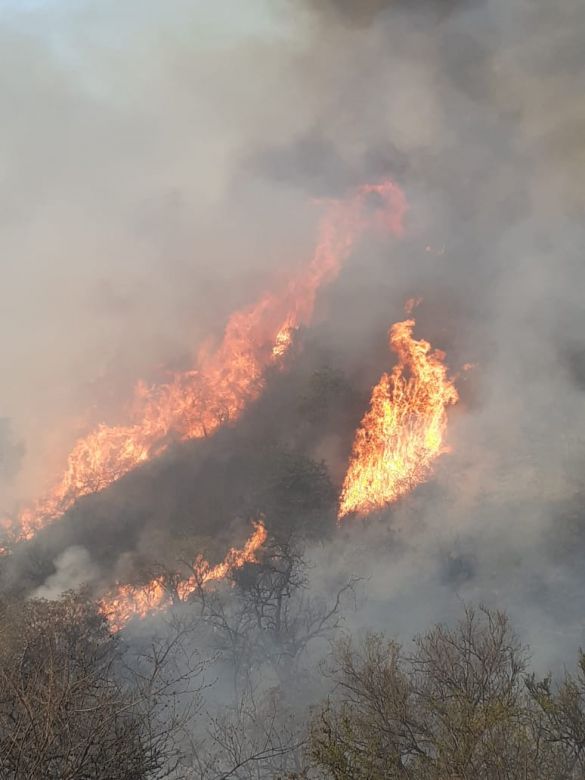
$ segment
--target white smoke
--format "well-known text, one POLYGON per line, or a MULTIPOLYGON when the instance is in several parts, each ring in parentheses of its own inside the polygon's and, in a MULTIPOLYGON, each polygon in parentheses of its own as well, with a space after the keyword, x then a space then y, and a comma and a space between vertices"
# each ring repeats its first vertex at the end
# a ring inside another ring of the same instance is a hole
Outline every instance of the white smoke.
POLYGON ((98 570, 92 562, 89 552, 84 548, 79 546, 71 546, 63 551, 54 561, 55 570, 37 590, 33 592, 32 597, 53 600, 59 599, 65 592, 76 589, 91 582, 98 574, 98 570))

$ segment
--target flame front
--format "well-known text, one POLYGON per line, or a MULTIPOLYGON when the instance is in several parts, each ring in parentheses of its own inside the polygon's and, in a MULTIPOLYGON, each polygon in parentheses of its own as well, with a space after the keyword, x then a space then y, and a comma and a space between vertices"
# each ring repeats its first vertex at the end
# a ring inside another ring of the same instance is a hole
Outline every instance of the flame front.
POLYGON ((295 328, 310 321, 319 287, 334 278, 363 230, 379 228, 400 236, 407 203, 400 189, 390 182, 359 187, 347 200, 330 201, 320 224, 319 239, 312 259, 301 273, 292 279, 277 293, 266 294, 255 304, 233 314, 228 322, 221 342, 215 350, 203 349, 199 352, 195 370, 174 374, 169 382, 158 386, 139 384, 136 390, 130 424, 118 426, 99 425, 96 429, 77 441, 68 457, 64 474, 47 496, 21 511, 17 518, 4 520, 2 524, 12 542, 31 538, 37 530, 66 512, 80 497, 102 490, 140 464, 164 453, 171 440, 187 440, 212 435, 220 425, 237 419, 248 404, 259 396, 263 388, 265 371, 270 365, 281 365, 292 343, 295 328))
POLYGON ((226 578, 230 574, 248 563, 257 563, 257 553, 267 540, 267 533, 264 525, 261 521, 254 523, 254 531, 242 549, 231 548, 222 562, 212 567, 201 555, 197 557, 192 567, 193 573, 190 577, 175 583, 172 589, 168 586, 165 577, 157 577, 144 586, 119 585, 115 591, 103 598, 100 604, 100 610, 107 619, 112 630, 117 631, 124 627, 129 620, 135 617, 142 618, 170 607, 173 603, 186 601, 190 595, 208 583, 226 578))
POLYGON ((458 394, 443 362, 445 354, 438 350, 433 350, 427 341, 413 339, 414 319, 393 324, 389 334, 390 347, 398 354, 398 361, 391 374, 385 373, 372 393, 370 407, 357 431, 349 467, 343 484, 339 509, 339 519, 352 512, 367 514, 399 499, 428 478, 433 463, 438 456, 447 451, 443 441, 447 423, 447 407, 457 402, 458 394))

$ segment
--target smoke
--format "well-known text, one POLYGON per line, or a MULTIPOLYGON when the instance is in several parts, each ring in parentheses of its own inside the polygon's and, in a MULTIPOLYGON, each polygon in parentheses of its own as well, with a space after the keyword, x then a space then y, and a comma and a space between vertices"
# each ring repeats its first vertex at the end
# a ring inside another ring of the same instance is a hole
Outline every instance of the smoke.
POLYGON ((359 524, 330 545, 315 550, 316 589, 327 589, 324 579, 337 583, 346 572, 367 572, 366 599, 353 627, 380 626, 393 635, 408 636, 436 620, 448 619, 460 610, 462 599, 508 608, 542 668, 571 659, 584 640, 579 598, 584 582, 578 561, 584 533, 582 508, 584 447, 582 356, 584 266, 581 259, 583 196, 578 183, 583 173, 583 111, 577 85, 585 66, 579 43, 585 16, 579 3, 565 2, 552 15, 545 3, 399 3, 359 19, 349 13, 359 5, 315 4, 321 13, 319 45, 310 52, 312 85, 326 96, 315 127, 328 130, 329 145, 348 167, 388 166, 397 173, 412 201, 411 244, 390 261, 368 264, 372 279, 363 279, 363 267, 347 274, 355 287, 343 300, 348 332, 376 332, 390 301, 413 294, 423 296, 416 332, 448 352, 447 362, 455 370, 469 360, 478 368, 458 380, 463 402, 451 416, 450 440, 454 453, 443 458, 433 483, 368 525, 359 524))
POLYGON ((0 418, 0 484, 12 479, 18 472, 24 452, 24 447, 22 443, 15 441, 9 420, 0 418))
MULTIPOLYGON (((583 99, 585 9, 579 0, 454 2, 250 2, 242 12, 229 3, 129 2, 83 2, 73 9, 55 4, 6 15, 2 27, 2 89, 5 96, 3 255, 0 346, 7 367, 0 394, 0 414, 12 419, 15 439, 26 444, 22 467, 2 493, 5 505, 35 494, 60 466, 75 435, 97 421, 122 419, 136 378, 158 378, 168 367, 188 367, 204 337, 219 333, 230 310, 249 301, 309 254, 319 208, 311 200, 336 195, 364 180, 392 177, 404 188, 411 205, 406 239, 398 246, 365 240, 335 285, 321 295, 317 320, 288 391, 266 397, 237 434, 174 457, 79 510, 67 523, 83 523, 102 560, 111 546, 121 555, 154 557, 177 529, 191 524, 208 538, 261 503, 251 485, 272 498, 294 479, 266 467, 277 447, 324 459, 330 475, 338 483, 371 386, 388 366, 385 334, 409 296, 422 296, 415 334, 444 350, 453 373, 469 361, 478 366, 457 381, 463 400, 450 419, 452 454, 443 456, 432 483, 366 526, 356 525, 311 551, 316 565, 314 588, 325 592, 343 577, 369 572, 358 623, 406 634, 456 612, 464 598, 509 607, 544 664, 569 656, 582 640, 578 594, 584 585, 578 561, 585 540, 581 504, 585 460, 583 196, 585 111, 583 99), (294 394, 303 396, 319 354, 349 385, 329 421, 307 431, 294 394), (252 467, 246 455, 250 440, 259 454, 252 467)), ((66 523, 48 546, 51 557, 79 539, 66 523)), ((281 523, 295 522, 293 500, 281 523)))
POLYGON ((306 257, 318 211, 296 193, 259 182, 236 182, 237 158, 259 138, 283 130, 274 122, 284 105, 276 68, 272 69, 274 106, 246 75, 235 88, 233 72, 258 73, 277 56, 275 41, 263 49, 264 24, 259 4, 251 25, 237 15, 226 29, 226 3, 211 11, 174 1, 162 14, 156 3, 131 2, 124 4, 83 2, 72 7, 53 4, 5 12, 1 29, 5 126, 2 166, 4 172, 2 312, 0 316, 0 350, 6 363, 0 400, 1 415, 12 418, 15 434, 28 446, 19 480, 3 493, 3 510, 11 509, 13 500, 37 496, 41 484, 54 479, 75 437, 99 421, 124 419, 136 379, 160 379, 164 369, 190 367, 202 339, 219 332, 232 309, 253 301, 274 274, 306 257))
POLYGON ((55 600, 59 598, 66 592, 88 584, 97 576, 98 570, 93 564, 89 553, 84 547, 72 546, 65 550, 55 559, 54 564, 55 571, 46 580, 32 595, 35 598, 42 598, 50 600, 55 600))
POLYGON ((361 3, 353 3, 346 0, 325 0, 325 2, 306 2, 306 4, 314 13, 322 15, 330 21, 332 17, 337 17, 351 23, 357 23, 368 24, 372 22, 378 13, 396 4, 393 0, 367 0, 361 3))

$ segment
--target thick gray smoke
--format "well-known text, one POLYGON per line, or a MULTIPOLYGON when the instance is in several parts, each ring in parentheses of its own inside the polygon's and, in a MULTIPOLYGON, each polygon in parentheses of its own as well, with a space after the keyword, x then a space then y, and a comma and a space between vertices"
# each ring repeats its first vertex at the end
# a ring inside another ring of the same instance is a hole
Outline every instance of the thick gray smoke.
MULTIPOLYGON (((584 639, 580 603, 583 582, 579 561, 583 542, 583 469, 585 450, 582 335, 585 315, 582 293, 585 271, 581 257, 583 198, 578 182, 583 173, 583 106, 577 91, 585 63, 579 40, 585 25, 585 11, 579 3, 561 3, 553 12, 545 3, 479 3, 395 4, 371 20, 372 26, 351 28, 340 2, 337 16, 327 16, 337 47, 325 45, 314 54, 328 69, 332 50, 348 71, 333 84, 347 99, 334 101, 336 111, 351 111, 365 157, 385 160, 393 148, 403 163, 403 175, 413 199, 413 229, 429 229, 432 263, 411 262, 407 279, 425 300, 419 315, 419 331, 449 348, 449 358, 477 361, 476 371, 460 382, 465 400, 452 417, 450 439, 455 452, 442 460, 433 485, 386 514, 381 525, 348 530, 349 538, 319 555, 319 572, 353 569, 369 573, 368 608, 359 611, 364 624, 380 623, 404 635, 459 610, 461 599, 482 600, 509 608, 543 666, 573 654, 584 639)), ((344 142, 349 122, 326 121, 341 131, 336 144, 344 142)), ((388 269, 394 280, 404 281, 401 270, 388 269)))
MULTIPOLYGON (((318 212, 310 200, 340 194, 362 181, 394 178, 410 201, 406 238, 397 247, 364 242, 334 287, 323 293, 313 338, 338 359, 363 396, 391 360, 384 347, 385 329, 401 315, 405 297, 422 296, 415 333, 445 350, 453 373, 468 361, 478 366, 459 380, 462 401, 452 414, 449 437, 453 452, 441 459, 433 482, 368 526, 349 528, 314 551, 316 588, 367 571, 361 623, 406 634, 459 610, 461 597, 509 608, 544 664, 569 656, 582 641, 580 557, 585 541, 580 495, 585 494, 584 265, 582 257, 585 159, 584 53, 585 7, 580 0, 542 0, 315 2, 127 2, 40 3, 28 10, 3 11, 2 56, 4 194, 0 342, 5 369, 0 395, 0 415, 12 418, 15 437, 27 444, 20 474, 5 491, 5 505, 37 492, 87 422, 120 419, 137 377, 157 378, 162 368, 188 366, 204 335, 219 332, 230 310, 255 298, 275 273, 291 268, 309 254, 318 212)), ((332 436, 310 452, 324 457, 335 480, 343 471, 348 445, 332 436)), ((157 504, 164 525, 177 491, 157 504)), ((157 538, 135 542, 155 548, 157 538)))

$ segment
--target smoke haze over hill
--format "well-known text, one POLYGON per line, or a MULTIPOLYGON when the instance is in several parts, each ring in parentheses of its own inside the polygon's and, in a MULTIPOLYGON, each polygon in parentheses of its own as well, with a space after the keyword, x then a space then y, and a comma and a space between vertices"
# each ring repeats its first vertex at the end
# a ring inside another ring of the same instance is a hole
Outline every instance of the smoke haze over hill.
POLYGON ((583 87, 585 8, 579 0, 518 0, 387 2, 266 2, 208 3, 124 1, 59 3, 1 12, 3 120, 0 345, 4 368, 0 399, 0 436, 0 507, 8 511, 39 494, 59 473, 75 439, 99 422, 123 422, 136 380, 160 381, 168 370, 188 369, 205 338, 219 338, 231 312, 252 302, 311 256, 323 204, 366 182, 390 179, 402 188, 409 204, 403 239, 363 235, 335 281, 319 292, 313 324, 301 331, 286 373, 268 377, 265 393, 238 424, 200 442, 177 444, 161 459, 129 475, 102 494, 88 497, 3 565, 3 582, 31 593, 60 581, 79 584, 78 563, 99 584, 134 575, 159 557, 176 560, 175 533, 211 549, 220 560, 234 533, 241 535, 250 516, 262 511, 271 529, 308 533, 314 591, 324 594, 349 576, 367 574, 354 624, 407 633, 458 611, 462 598, 509 607, 543 668, 572 656, 583 640, 581 555, 585 544, 585 327, 583 241, 585 151, 583 87), (415 334, 447 352, 446 362, 456 379, 462 402, 451 411, 447 438, 452 451, 439 459, 431 481, 374 518, 335 530, 335 505, 356 428, 380 373, 392 368, 385 335, 411 297, 420 297, 415 334))

